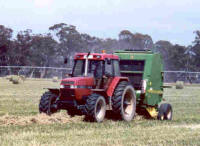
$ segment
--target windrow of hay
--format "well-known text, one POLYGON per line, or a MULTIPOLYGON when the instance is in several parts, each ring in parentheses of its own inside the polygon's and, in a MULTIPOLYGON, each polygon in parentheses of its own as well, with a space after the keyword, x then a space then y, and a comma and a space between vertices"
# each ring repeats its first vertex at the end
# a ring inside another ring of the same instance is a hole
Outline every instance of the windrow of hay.
POLYGON ((184 87, 184 82, 182 81, 177 81, 176 84, 176 89, 183 89, 184 87))
POLYGON ((45 114, 39 114, 32 116, 18 116, 8 115, 8 114, 1 117, 0 118, 0 126, 15 125, 22 125, 39 124, 45 124, 62 123, 74 123, 83 120, 83 118, 81 117, 72 117, 74 118, 69 117, 66 113, 63 113, 59 112, 61 113, 56 113, 50 116, 49 116, 45 114))

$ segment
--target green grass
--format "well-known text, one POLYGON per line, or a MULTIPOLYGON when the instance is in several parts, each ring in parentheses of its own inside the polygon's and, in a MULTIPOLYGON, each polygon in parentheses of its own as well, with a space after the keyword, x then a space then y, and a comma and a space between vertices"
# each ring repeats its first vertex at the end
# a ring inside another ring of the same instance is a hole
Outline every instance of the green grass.
POLYGON ((45 91, 43 88, 54 87, 58 87, 60 83, 55 83, 51 81, 39 80, 41 81, 28 80, 21 84, 15 85, 8 81, 1 78, 0 81, 0 145, 75 145, 141 145, 200 145, 200 86, 188 86, 181 90, 177 90, 174 88, 165 90, 164 94, 165 102, 171 103, 173 107, 173 120, 169 121, 147 120, 140 116, 136 116, 134 120, 129 123, 121 121, 115 121, 106 119, 103 123, 91 123, 83 121, 83 117, 75 117, 69 120, 69 116, 66 115, 65 110, 55 117, 59 119, 59 116, 63 116, 67 122, 52 122, 52 117, 49 123, 44 124, 40 122, 34 122, 24 123, 20 125, 19 120, 30 118, 46 118, 38 116, 38 105, 40 97, 45 91), (5 116, 7 116, 8 120, 14 120, 19 121, 12 125, 8 125, 2 122, 1 119, 5 120, 5 116))

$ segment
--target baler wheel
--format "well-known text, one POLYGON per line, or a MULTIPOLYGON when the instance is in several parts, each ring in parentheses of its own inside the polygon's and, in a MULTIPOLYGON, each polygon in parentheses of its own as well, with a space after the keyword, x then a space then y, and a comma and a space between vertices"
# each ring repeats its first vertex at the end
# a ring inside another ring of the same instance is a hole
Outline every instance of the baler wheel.
POLYGON ((134 117, 136 110, 136 97, 135 92, 132 86, 127 84, 129 83, 125 81, 121 81, 123 82, 120 82, 115 90, 114 95, 112 98, 112 105, 113 111, 115 114, 115 115, 120 117, 120 119, 127 121, 131 121, 134 117))
POLYGON ((158 110, 158 119, 161 120, 172 120, 172 116, 173 112, 172 107, 170 104, 166 103, 162 104, 161 104, 158 110))
POLYGON ((96 93, 92 94, 89 96, 88 97, 86 101, 86 113, 87 111, 86 115, 87 119, 91 119, 89 120, 97 122, 102 122, 104 119, 106 111, 106 105, 105 98, 102 96, 98 94, 94 94, 96 93))
POLYGON ((47 113, 45 114, 50 115, 56 112, 57 110, 51 108, 51 106, 54 102, 55 101, 57 96, 49 91, 47 92, 45 92, 41 97, 39 105, 39 112, 42 113, 47 113))

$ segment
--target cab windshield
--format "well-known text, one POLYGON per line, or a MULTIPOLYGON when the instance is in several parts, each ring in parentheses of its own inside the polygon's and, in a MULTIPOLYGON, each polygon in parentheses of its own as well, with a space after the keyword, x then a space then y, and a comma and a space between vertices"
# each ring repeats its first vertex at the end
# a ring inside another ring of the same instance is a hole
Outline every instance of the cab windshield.
MULTIPOLYGON (((103 61, 89 60, 88 63, 88 71, 87 76, 98 78, 101 78, 103 74, 103 61)), ((76 60, 75 63, 73 70, 72 76, 75 77, 79 77, 84 76, 85 70, 85 60, 76 60)))

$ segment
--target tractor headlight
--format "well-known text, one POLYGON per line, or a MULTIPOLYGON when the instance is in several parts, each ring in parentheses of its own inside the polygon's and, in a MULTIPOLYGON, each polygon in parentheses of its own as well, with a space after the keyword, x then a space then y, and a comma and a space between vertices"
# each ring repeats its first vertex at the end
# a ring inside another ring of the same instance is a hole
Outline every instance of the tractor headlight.
POLYGON ((70 85, 70 88, 73 89, 77 88, 77 85, 70 85))
POLYGON ((60 85, 60 87, 62 90, 65 86, 64 85, 60 85))

